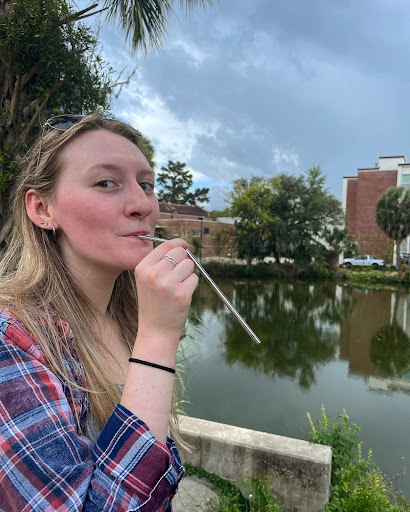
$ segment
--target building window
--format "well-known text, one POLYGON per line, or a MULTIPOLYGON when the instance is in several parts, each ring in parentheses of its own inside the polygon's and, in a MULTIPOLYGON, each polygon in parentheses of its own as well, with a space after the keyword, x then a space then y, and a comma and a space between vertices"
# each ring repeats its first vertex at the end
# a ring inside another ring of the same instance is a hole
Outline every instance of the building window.
POLYGON ((204 227, 204 234, 209 235, 210 231, 210 228, 208 227, 204 227))
POLYGON ((193 232, 192 236, 195 237, 200 237, 201 235, 200 231, 193 231, 193 232))

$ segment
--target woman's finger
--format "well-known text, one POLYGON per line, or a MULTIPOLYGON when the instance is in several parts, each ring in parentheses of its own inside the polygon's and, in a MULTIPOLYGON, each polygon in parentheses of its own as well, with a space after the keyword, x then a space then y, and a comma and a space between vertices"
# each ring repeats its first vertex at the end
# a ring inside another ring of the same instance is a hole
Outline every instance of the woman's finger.
MULTIPOLYGON (((175 248, 180 248, 187 249, 189 245, 186 241, 180 238, 176 238, 165 242, 160 244, 147 255, 141 262, 153 265, 160 262, 166 254, 170 251, 175 248)), ((153 242, 145 240, 141 240, 141 243, 153 244, 151 243, 153 242)))

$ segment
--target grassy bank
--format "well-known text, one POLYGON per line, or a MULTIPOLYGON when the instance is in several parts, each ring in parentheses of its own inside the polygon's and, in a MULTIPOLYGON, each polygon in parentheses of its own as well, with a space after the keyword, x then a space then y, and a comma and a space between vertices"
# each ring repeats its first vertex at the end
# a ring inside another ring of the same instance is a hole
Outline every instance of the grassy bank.
POLYGON ((398 285, 410 288, 410 271, 405 272, 401 280, 396 269, 387 269, 375 270, 371 268, 352 269, 340 268, 333 270, 325 267, 312 264, 304 266, 299 266, 289 263, 285 263, 278 265, 274 263, 261 263, 253 264, 249 271, 244 264, 235 262, 211 260, 203 263, 204 267, 211 276, 216 278, 239 279, 245 278, 260 279, 274 279, 286 281, 305 280, 339 280, 353 285, 374 286, 398 285))
POLYGON ((299 267, 295 265, 286 263, 278 265, 274 263, 261 263, 253 264, 249 271, 246 267, 246 265, 227 261, 220 262, 216 260, 204 262, 203 266, 212 277, 227 278, 251 278, 255 279, 264 278, 283 280, 314 279, 331 279, 335 272, 326 268, 315 265, 310 265, 303 267, 299 267))

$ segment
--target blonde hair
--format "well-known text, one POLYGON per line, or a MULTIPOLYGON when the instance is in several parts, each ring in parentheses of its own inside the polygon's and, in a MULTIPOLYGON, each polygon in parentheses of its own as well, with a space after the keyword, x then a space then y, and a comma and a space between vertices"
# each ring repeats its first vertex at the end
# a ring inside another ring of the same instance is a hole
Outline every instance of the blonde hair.
MULTIPOLYGON (((89 114, 65 132, 50 129, 27 154, 23 162, 23 168, 18 180, 14 203, 14 221, 12 234, 3 259, 0 264, 0 301, 5 308, 12 303, 13 311, 38 341, 51 369, 69 389, 72 401, 74 398, 74 389, 82 386, 70 379, 66 364, 75 364, 75 357, 67 337, 62 336, 61 329, 55 321, 55 317, 69 324, 74 334, 74 347, 86 374, 86 389, 90 394, 90 412, 100 428, 104 426, 116 403, 120 402, 121 392, 116 385, 120 377, 113 370, 108 363, 107 352, 100 340, 99 333, 94 331, 90 324, 90 315, 97 319, 96 309, 70 274, 60 253, 59 246, 51 231, 39 228, 29 219, 26 212, 25 197, 28 189, 35 189, 40 196, 52 199, 55 193, 59 175, 63 166, 62 152, 69 142, 87 131, 105 130, 125 137, 145 153, 139 134, 134 128, 120 121, 106 118, 99 114, 89 114)), ((131 352, 138 329, 138 311, 135 279, 132 271, 123 271, 116 280, 108 308, 108 312, 118 330, 131 352)), ((76 413, 77 428, 82 431, 77 413, 76 413)))

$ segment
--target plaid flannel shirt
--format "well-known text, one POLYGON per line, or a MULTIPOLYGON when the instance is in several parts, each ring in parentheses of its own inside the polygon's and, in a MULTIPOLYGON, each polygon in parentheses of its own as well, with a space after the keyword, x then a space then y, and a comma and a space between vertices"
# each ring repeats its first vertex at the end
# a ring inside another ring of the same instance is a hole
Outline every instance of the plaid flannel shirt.
MULTIPOLYGON (((171 501, 184 471, 174 442, 168 437, 166 446, 157 441, 145 423, 118 403, 95 443, 78 434, 73 412, 75 407, 84 424, 88 407, 88 393, 75 389, 74 404, 66 388, 50 369, 38 343, 18 320, 5 310, 0 309, 0 512, 7 512, 71 512, 75 511, 92 512, 110 511, 114 512, 163 512, 172 510, 171 501)), ((85 383, 84 371, 78 360, 78 367, 70 369, 71 377, 80 384, 85 383)), ((67 324, 56 319, 59 329, 66 338, 73 334, 67 324)))

